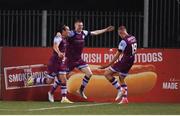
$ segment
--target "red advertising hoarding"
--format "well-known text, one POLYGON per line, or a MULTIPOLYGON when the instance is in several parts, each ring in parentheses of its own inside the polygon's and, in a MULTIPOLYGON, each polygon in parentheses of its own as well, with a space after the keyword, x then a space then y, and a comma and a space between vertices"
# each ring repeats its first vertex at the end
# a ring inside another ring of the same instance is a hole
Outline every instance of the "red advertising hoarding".
MULTIPOLYGON (((130 73, 126 78, 126 82, 128 86, 129 101, 134 102, 180 102, 179 95, 180 97, 180 60, 177 59, 180 58, 180 49, 138 49, 138 52, 135 57, 135 65, 131 68, 130 73)), ((47 93, 51 85, 46 85, 26 87, 24 86, 24 82, 30 75, 35 74, 39 76, 44 76, 47 72, 46 64, 48 63, 49 58, 51 55, 51 48, 10 48, 2 48, 2 53, 1 57, 2 63, 2 67, 1 74, 2 72, 1 81, 2 81, 1 88, 2 100, 47 100, 47 93)), ((89 65, 92 69, 93 75, 85 91, 85 92, 88 97, 88 101, 113 101, 118 91, 107 81, 103 75, 104 71, 97 68, 100 66, 110 62, 111 61, 116 51, 115 47, 112 49, 106 48, 85 48, 82 57, 89 65)), ((68 89, 69 94, 68 95, 72 101, 77 101, 82 100, 76 93, 76 91, 79 87, 81 83, 82 78, 84 74, 80 72, 76 72, 69 78, 67 83, 68 89)), ((60 99, 60 89, 59 87, 55 94, 55 99, 60 99)), ((118 79, 118 75, 114 76, 118 79)))

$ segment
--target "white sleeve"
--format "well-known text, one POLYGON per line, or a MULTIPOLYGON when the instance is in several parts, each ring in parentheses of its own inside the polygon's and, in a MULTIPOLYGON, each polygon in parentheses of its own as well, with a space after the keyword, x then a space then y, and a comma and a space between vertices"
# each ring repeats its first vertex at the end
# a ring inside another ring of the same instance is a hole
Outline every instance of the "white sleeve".
POLYGON ((85 30, 83 30, 83 34, 84 32, 85 36, 88 36, 89 35, 89 31, 85 30))
POLYGON ((70 31, 68 36, 71 37, 73 37, 75 35, 74 31, 70 31))
POLYGON ((54 39, 53 43, 56 44, 60 44, 60 43, 62 40, 62 38, 58 36, 55 36, 54 39))
POLYGON ((127 45, 125 41, 123 40, 122 39, 118 46, 118 50, 120 50, 124 51, 127 45))

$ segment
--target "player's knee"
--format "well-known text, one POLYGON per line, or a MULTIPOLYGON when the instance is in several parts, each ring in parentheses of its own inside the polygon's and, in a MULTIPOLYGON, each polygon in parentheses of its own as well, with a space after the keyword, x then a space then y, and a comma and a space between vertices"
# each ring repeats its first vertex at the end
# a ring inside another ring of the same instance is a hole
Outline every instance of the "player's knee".
POLYGON ((88 78, 92 78, 90 77, 94 74, 91 72, 87 73, 86 74, 86 75, 88 78))
POLYGON ((66 76, 67 75, 59 75, 58 78, 59 81, 60 79, 61 83, 66 83, 66 79, 67 81, 66 76))
POLYGON ((61 83, 66 83, 66 79, 64 78, 62 78, 61 81, 61 83))
POLYGON ((124 78, 126 77, 119 77, 119 80, 121 84, 124 84, 125 82, 124 78))
POLYGON ((105 71, 104 75, 108 80, 112 79, 109 77, 111 77, 110 73, 107 71, 105 71))

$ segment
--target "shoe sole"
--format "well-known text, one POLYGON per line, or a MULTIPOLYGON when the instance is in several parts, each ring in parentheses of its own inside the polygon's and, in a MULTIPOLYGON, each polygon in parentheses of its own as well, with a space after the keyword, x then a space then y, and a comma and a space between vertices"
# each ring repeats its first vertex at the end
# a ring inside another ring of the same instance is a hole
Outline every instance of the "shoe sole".
POLYGON ((76 93, 78 93, 82 98, 87 99, 87 97, 84 97, 80 92, 80 90, 77 90, 76 93))

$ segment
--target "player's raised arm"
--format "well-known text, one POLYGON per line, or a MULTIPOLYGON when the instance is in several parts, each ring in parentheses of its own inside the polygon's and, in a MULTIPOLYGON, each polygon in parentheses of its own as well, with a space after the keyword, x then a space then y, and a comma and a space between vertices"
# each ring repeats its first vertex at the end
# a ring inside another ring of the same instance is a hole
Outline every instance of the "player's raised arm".
POLYGON ((112 60, 111 62, 110 60, 110 63, 106 65, 100 67, 100 69, 104 69, 114 64, 115 60, 116 62, 117 60, 121 54, 122 52, 119 50, 118 50, 112 60))
POLYGON ((107 32, 113 31, 114 30, 114 26, 110 26, 104 29, 92 31, 89 33, 92 35, 97 35, 107 32))

